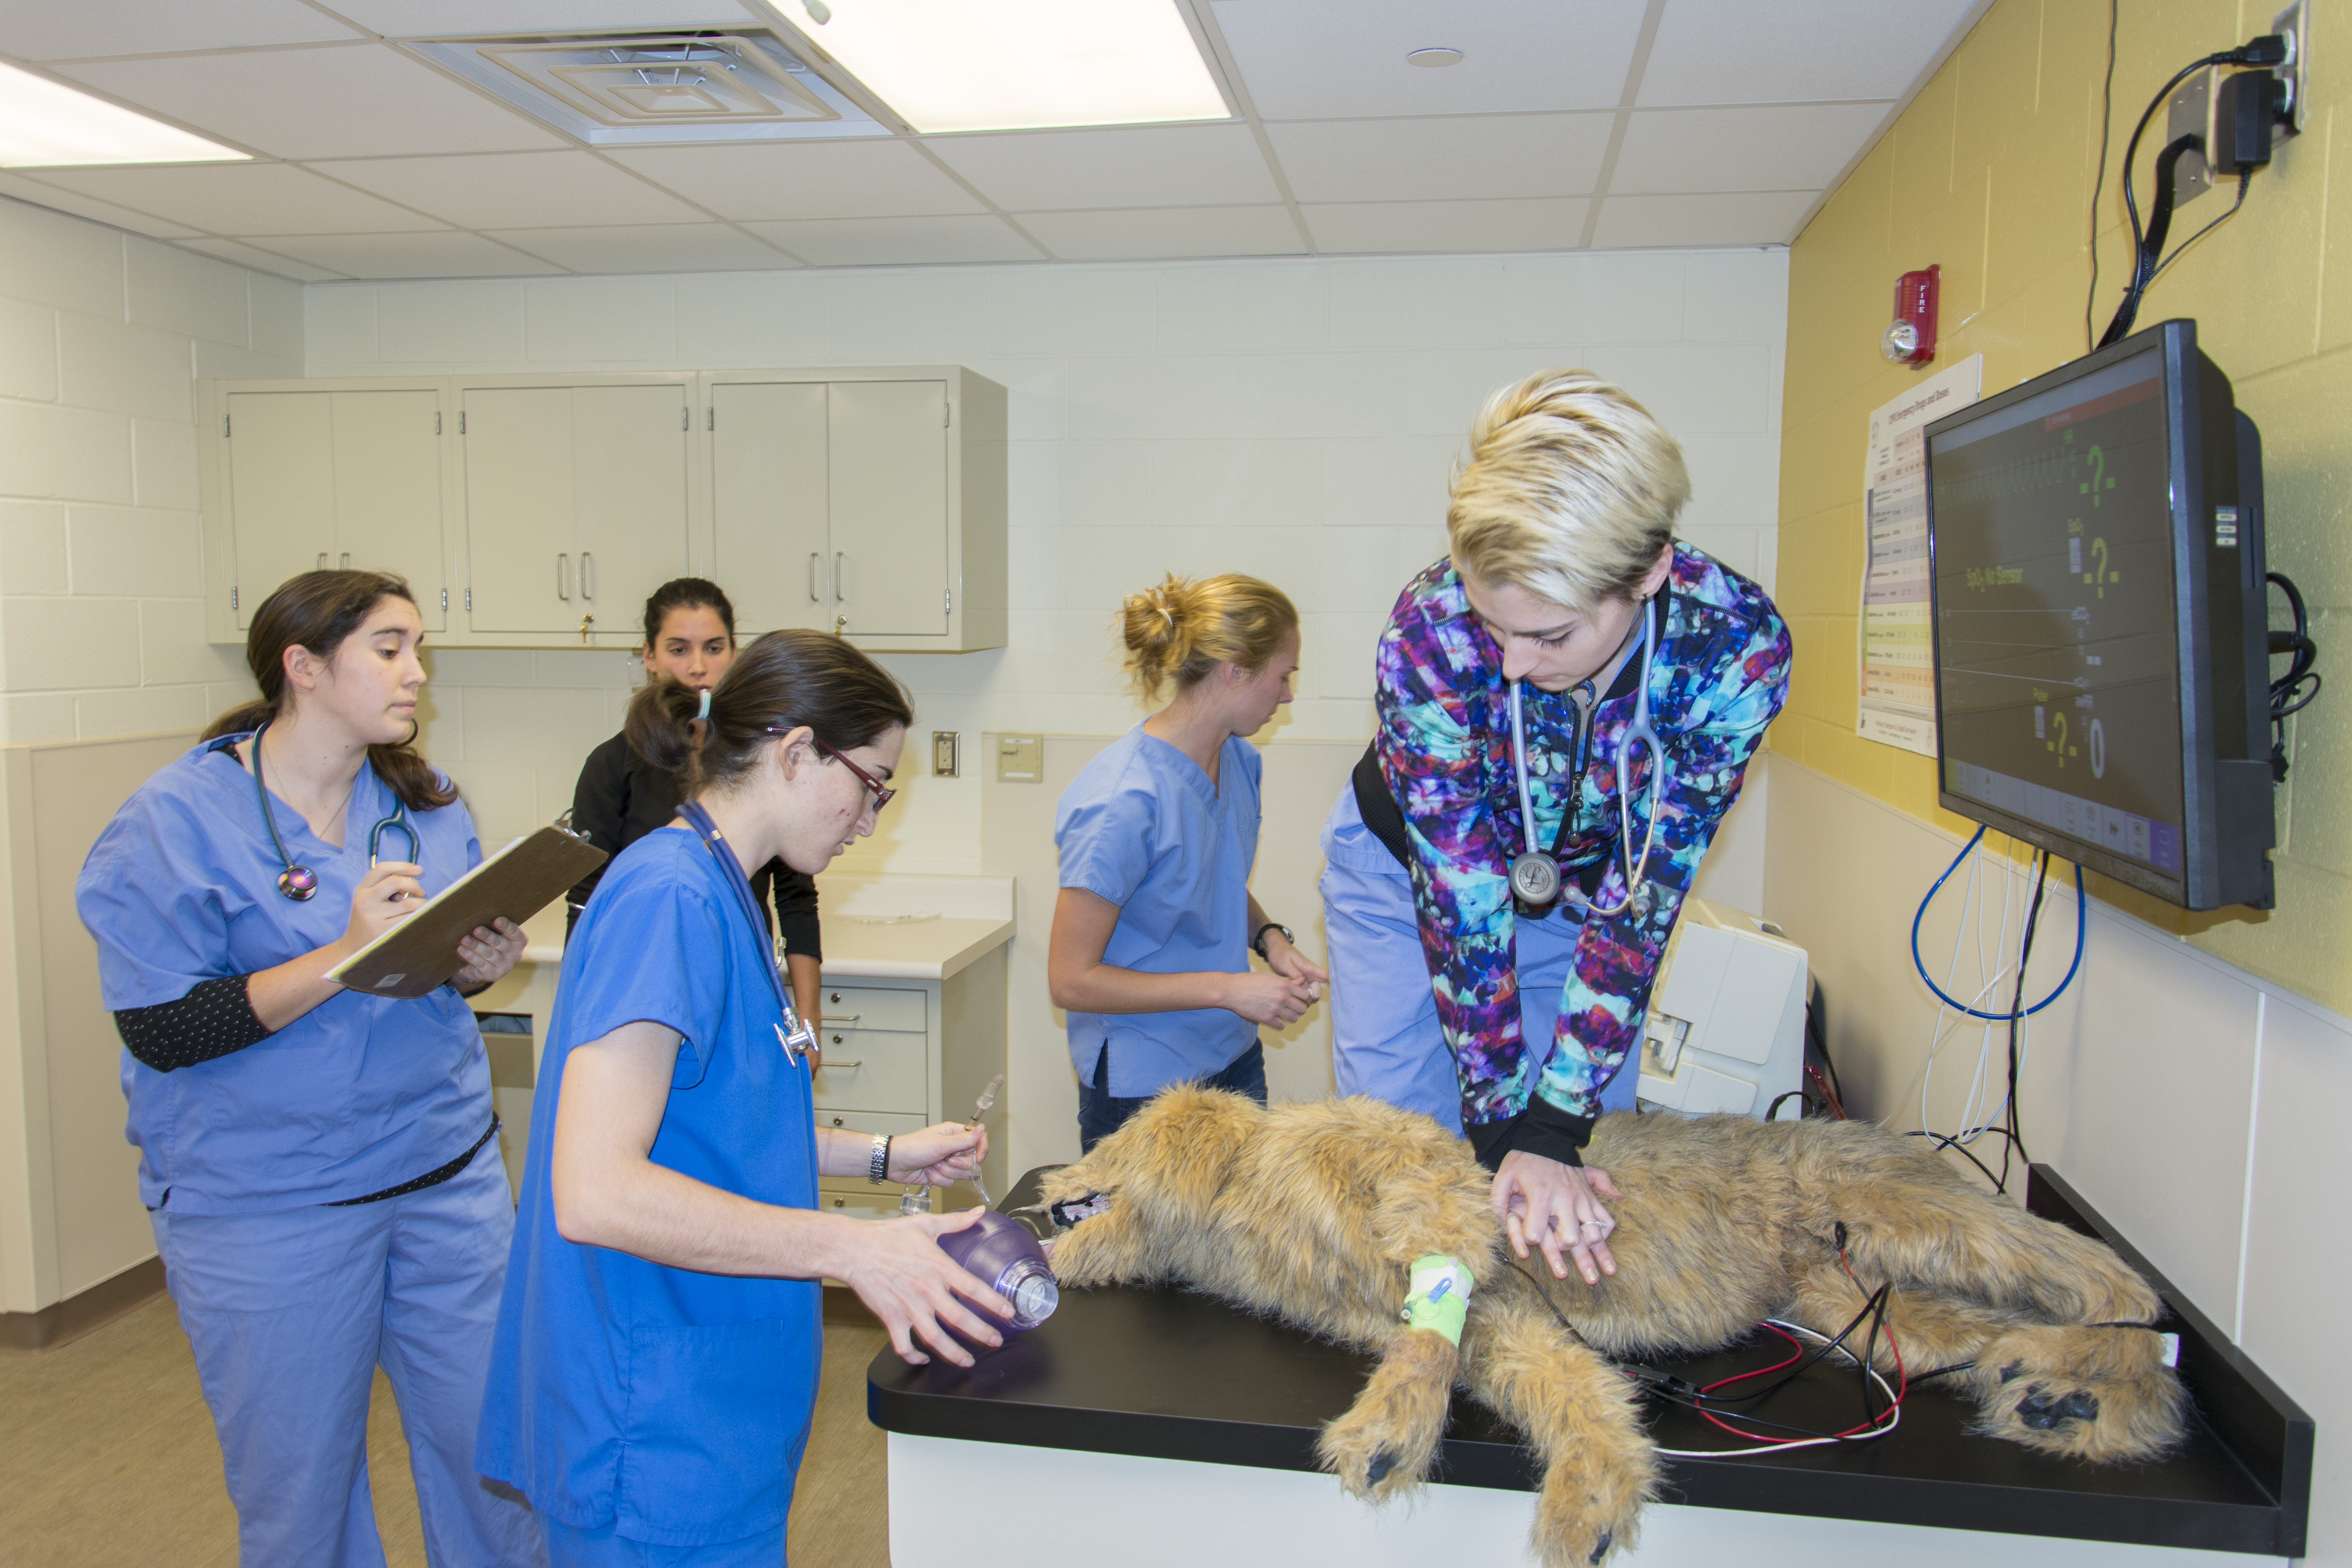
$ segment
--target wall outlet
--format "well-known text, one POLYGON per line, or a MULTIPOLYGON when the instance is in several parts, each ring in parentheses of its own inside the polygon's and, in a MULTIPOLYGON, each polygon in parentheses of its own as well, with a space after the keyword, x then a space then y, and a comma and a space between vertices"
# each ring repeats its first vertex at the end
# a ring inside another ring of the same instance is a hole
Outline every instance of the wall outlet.
POLYGON ((2309 17, 2310 0, 2296 0, 2273 16, 2269 30, 2285 37, 2289 44, 2288 59, 2273 70, 2286 86, 2285 123, 2273 131, 2273 141, 2302 132, 2306 124, 2306 89, 2308 78, 2309 17))
POLYGON ((1001 782, 1043 783, 1043 734, 1024 734, 1003 733, 997 738, 996 779, 1001 782))
POLYGON ((931 737, 932 753, 931 773, 934 777, 960 777, 959 756, 959 731, 933 731, 931 737))

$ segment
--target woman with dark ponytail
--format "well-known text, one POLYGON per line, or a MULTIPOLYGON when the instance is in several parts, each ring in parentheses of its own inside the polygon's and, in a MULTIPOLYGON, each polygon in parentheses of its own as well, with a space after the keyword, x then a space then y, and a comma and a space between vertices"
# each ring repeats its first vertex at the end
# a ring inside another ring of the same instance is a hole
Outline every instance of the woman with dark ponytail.
POLYGON ((774 859, 811 876, 876 824, 913 716, 897 682, 846 642, 814 632, 783 630, 743 649, 709 689, 658 680, 634 698, 625 733, 636 752, 677 779, 678 816, 614 858, 566 947, 557 1020, 542 1056, 523 1189, 477 1457, 481 1474, 519 1489, 536 1508, 558 1567, 666 1562, 715 1568, 778 1563, 819 1371, 822 1278, 842 1279, 869 1306, 908 1361, 973 1362, 949 1328, 982 1345, 1002 1342, 987 1313, 1000 1299, 935 1245, 981 1211, 873 1222, 815 1211, 820 1174, 944 1186, 978 1170, 986 1133, 950 1122, 892 1138, 816 1128, 805 1049, 813 1037, 792 1005, 752 900, 747 872, 774 859))
POLYGON ((512 1225, 483 1042, 463 997, 506 974, 524 947, 511 922, 473 931, 452 984, 411 1001, 344 992, 326 973, 481 859, 476 831, 456 789, 414 750, 423 625, 404 581, 371 571, 317 571, 289 580, 255 611, 246 652, 261 695, 214 721, 202 742, 135 791, 98 839, 77 883, 78 909, 99 946, 101 989, 126 1047, 121 1069, 143 1201, 216 1426, 246 1566, 382 1560, 366 1474, 365 1440, 372 1373, 381 1364, 397 1393, 432 1561, 506 1565, 541 1562, 540 1533, 527 1509, 483 1486, 468 1462, 512 1225))

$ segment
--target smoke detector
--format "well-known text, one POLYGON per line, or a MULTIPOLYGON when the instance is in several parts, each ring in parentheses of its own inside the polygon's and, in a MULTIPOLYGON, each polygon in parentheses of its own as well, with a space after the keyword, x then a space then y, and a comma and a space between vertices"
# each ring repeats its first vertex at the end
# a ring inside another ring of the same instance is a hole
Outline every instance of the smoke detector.
POLYGON ((648 34, 520 36, 410 40, 404 45, 465 77, 523 111, 593 146, 721 143, 888 133, 772 34, 756 29, 648 34))

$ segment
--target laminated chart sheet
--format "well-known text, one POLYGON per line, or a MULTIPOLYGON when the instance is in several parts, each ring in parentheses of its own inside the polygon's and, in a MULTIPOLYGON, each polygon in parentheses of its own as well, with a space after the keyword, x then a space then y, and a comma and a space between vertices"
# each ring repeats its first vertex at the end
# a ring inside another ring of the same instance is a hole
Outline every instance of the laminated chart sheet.
POLYGON ((1982 362, 1980 353, 1922 380, 1870 414, 1864 477, 1866 552, 1862 582, 1858 639, 1858 736, 1929 756, 1937 754, 1932 660, 1924 430, 1929 423, 1979 399, 1982 362))

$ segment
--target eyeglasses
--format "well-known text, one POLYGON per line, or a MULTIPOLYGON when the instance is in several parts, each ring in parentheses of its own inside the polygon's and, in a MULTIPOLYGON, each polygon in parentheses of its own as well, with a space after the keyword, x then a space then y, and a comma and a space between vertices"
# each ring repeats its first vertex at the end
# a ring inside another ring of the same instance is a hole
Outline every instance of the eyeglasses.
MULTIPOLYGON (((810 738, 813 743, 848 769, 874 796, 872 810, 877 814, 898 792, 886 785, 839 751, 817 738, 812 733, 810 738)), ((778 735, 792 733, 788 729, 768 726, 764 732, 778 735)))

